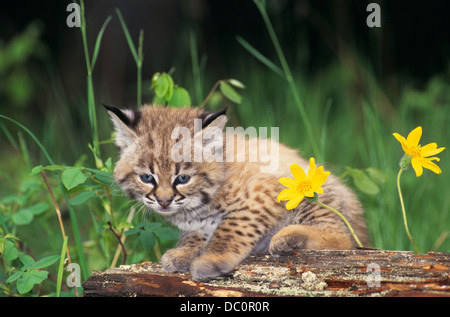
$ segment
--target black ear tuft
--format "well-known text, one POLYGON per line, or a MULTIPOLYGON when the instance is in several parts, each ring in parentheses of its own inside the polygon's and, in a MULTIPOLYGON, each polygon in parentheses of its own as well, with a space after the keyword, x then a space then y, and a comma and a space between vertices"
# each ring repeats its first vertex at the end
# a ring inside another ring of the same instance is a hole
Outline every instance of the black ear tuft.
POLYGON ((140 111, 125 110, 125 111, 115 107, 102 104, 106 109, 114 114, 127 126, 132 129, 134 129, 138 123, 141 117, 141 115, 140 111))
POLYGON ((225 114, 227 110, 227 107, 225 107, 225 108, 215 113, 213 113, 207 116, 203 119, 202 125, 202 129, 206 128, 212 122, 217 118, 222 115, 226 115, 225 114))

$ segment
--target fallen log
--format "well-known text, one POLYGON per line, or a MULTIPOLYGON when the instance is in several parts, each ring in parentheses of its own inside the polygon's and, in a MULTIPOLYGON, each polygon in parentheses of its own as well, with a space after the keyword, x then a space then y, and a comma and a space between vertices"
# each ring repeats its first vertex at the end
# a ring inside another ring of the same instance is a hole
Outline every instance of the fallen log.
POLYGON ((85 297, 99 296, 132 297, 154 296, 165 297, 235 297, 290 296, 340 297, 397 296, 407 297, 414 296, 443 296, 450 297, 450 253, 438 252, 430 252, 426 254, 417 254, 407 251, 365 250, 338 251, 322 250, 300 250, 295 255, 276 258, 268 255, 249 257, 231 273, 225 276, 203 282, 191 280, 189 273, 179 274, 164 272, 160 264, 147 262, 134 265, 126 265, 100 272, 96 271, 83 284, 85 297))

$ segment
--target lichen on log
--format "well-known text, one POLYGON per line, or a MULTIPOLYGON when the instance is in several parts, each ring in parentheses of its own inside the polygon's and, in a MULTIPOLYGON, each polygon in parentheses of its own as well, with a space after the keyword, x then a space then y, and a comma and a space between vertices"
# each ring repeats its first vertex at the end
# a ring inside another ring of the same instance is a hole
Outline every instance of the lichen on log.
POLYGON ((92 276, 83 284, 84 296, 150 296, 173 297, 177 296, 222 297, 286 296, 359 296, 450 296, 450 253, 432 252, 425 254, 417 254, 407 251, 365 250, 338 251, 324 250, 300 250, 294 255, 277 258, 267 255, 249 257, 228 275, 207 281, 193 281, 188 273, 178 274, 165 272, 159 263, 146 262, 134 265, 127 265, 101 272, 93 272, 92 276))

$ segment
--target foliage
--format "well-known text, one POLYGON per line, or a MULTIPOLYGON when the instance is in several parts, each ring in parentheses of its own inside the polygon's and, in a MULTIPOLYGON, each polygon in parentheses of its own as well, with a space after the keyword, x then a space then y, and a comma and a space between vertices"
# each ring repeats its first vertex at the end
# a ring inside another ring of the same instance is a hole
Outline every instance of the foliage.
MULTIPOLYGON (((351 185, 359 195, 365 209, 373 247, 387 249, 410 249, 410 242, 402 230, 402 219, 394 182, 400 151, 391 136, 392 131, 405 132, 421 123, 441 145, 449 131, 450 106, 449 89, 450 68, 432 78, 422 88, 406 80, 400 88, 393 92, 389 84, 383 84, 368 62, 351 49, 337 53, 338 59, 324 66, 313 75, 308 75, 308 45, 298 47, 299 57, 295 60, 283 52, 283 41, 278 41, 276 23, 272 24, 262 2, 256 1, 274 48, 275 63, 241 37, 237 37, 236 46, 243 50, 242 58, 233 61, 223 78, 239 78, 245 85, 234 79, 217 80, 217 74, 205 76, 203 61, 198 58, 195 32, 191 33, 189 45, 172 63, 178 67, 185 61, 186 49, 191 53, 192 71, 176 72, 176 82, 173 70, 158 72, 148 79, 147 91, 152 94, 153 102, 179 107, 191 105, 214 109, 224 104, 230 105, 230 122, 243 126, 280 126, 280 141, 301 150, 306 156, 314 156, 351 185), (204 86, 213 88, 203 96, 204 86)), ((0 157, 0 268, 0 289, 8 296, 53 294, 61 285, 63 294, 75 295, 63 282, 65 241, 74 263, 80 264, 83 281, 87 278, 91 269, 102 270, 121 263, 136 263, 143 260, 158 261, 163 252, 174 245, 178 232, 159 217, 128 201, 113 182, 114 150, 112 138, 102 138, 102 131, 112 131, 105 114, 97 116, 96 107, 100 100, 95 93, 92 75, 100 55, 101 41, 111 19, 118 18, 136 66, 136 102, 139 107, 142 100, 143 30, 135 46, 120 10, 116 8, 116 15, 107 18, 97 34, 92 52, 87 45, 89 33, 85 22, 83 1, 81 29, 87 77, 87 95, 83 97, 84 102, 75 101, 58 103, 58 111, 48 111, 48 122, 62 122, 58 128, 37 130, 36 135, 31 131, 39 122, 29 119, 26 126, 10 118, 17 115, 24 119, 30 112, 11 111, 0 115, 0 131, 5 137, 0 145, 5 154, 0 157), (50 194, 54 195, 68 233, 64 239, 61 235, 50 194), (87 125, 77 129, 77 133, 65 132, 82 123, 74 121, 87 117, 87 125), (42 180, 42 172, 47 172, 51 193, 42 180), (59 145, 52 147, 59 135, 64 135, 59 145), (64 112, 63 120, 56 114, 64 112), (60 266, 53 265, 60 259, 60 266)), ((425 174, 419 185, 406 174, 402 180, 403 192, 412 192, 404 202, 409 214, 409 226, 422 250, 449 251, 450 197, 435 189, 448 188, 448 178, 425 174)), ((8 84, 0 87, 0 99, 15 109, 22 109, 43 85, 38 75, 23 76, 33 58, 45 56, 45 49, 38 39, 40 33, 31 27, 8 43, 0 43, 0 81, 8 84), (18 92, 17 84, 24 88, 18 92)), ((442 153, 440 165, 444 174, 450 168, 447 151, 442 153)), ((50 88, 59 87, 56 78, 50 88)))
POLYGON ((0 199, 0 208, 2 212, 0 215, 0 253, 5 271, 4 279, 0 280, 0 284, 4 294, 13 295, 16 291, 20 296, 30 292, 34 285, 43 283, 48 277, 49 271, 42 269, 50 266, 57 261, 61 256, 55 255, 46 256, 36 261, 19 246, 23 244, 18 237, 13 234, 13 232, 22 232, 22 228, 30 226, 37 218, 41 218, 49 209, 49 205, 43 202, 39 202, 41 198, 42 188, 37 182, 30 180, 21 185, 19 192, 15 195, 9 195, 0 199))

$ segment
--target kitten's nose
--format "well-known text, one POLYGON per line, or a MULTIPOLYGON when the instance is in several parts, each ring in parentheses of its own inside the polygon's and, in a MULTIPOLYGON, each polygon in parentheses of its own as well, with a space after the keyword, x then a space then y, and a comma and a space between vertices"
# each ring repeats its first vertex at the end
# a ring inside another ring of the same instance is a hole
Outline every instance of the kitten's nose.
POLYGON ((157 202, 161 205, 162 208, 166 209, 171 203, 173 199, 173 196, 169 198, 165 198, 161 199, 157 196, 155 194, 157 202))

